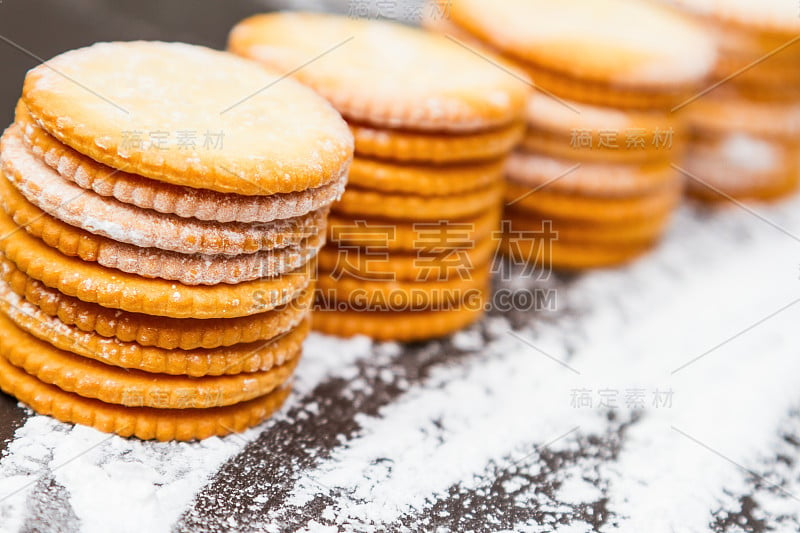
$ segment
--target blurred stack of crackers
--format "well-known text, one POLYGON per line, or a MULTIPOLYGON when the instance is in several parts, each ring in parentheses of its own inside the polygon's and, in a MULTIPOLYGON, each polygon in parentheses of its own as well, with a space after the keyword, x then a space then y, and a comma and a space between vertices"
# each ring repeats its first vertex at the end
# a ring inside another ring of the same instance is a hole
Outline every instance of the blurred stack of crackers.
POLYGON ((692 129, 691 143, 686 168, 693 178, 689 184, 689 193, 698 198, 706 201, 735 200, 769 200, 783 197, 795 191, 800 177, 800 4, 792 0, 772 0, 761 2, 732 2, 728 0, 693 0, 689 2, 677 1, 679 5, 697 13, 709 33, 715 36, 719 44, 720 56, 709 91, 688 106, 692 129))
POLYGON ((60 55, 27 73, 14 124, 5 131, 1 142, 0 215, 2 266, 0 285, 0 387, 43 414, 126 436, 163 440, 191 440, 238 431, 259 423, 283 403, 309 327, 315 256, 324 243, 329 205, 341 196, 352 157, 352 137, 345 122, 327 102, 307 88, 228 54, 190 45, 134 42, 99 44, 60 55))
POLYGON ((475 0, 452 1, 449 18, 427 21, 427 25, 479 51, 495 52, 530 76, 536 89, 527 108, 528 131, 521 145, 508 162, 504 249, 513 260, 540 264, 546 268, 577 269, 618 265, 639 256, 660 239, 682 195, 683 176, 671 165, 682 157, 685 146, 685 119, 671 110, 695 94, 713 66, 716 48, 697 23, 669 8, 649 2, 617 0, 583 1, 513 0, 491 3, 475 0))
POLYGON ((348 122, 355 138, 355 157, 347 190, 341 201, 333 206, 328 245, 321 254, 315 329, 339 335, 365 334, 377 339, 410 341, 442 336, 470 324, 483 314, 501 211, 504 160, 523 135, 522 113, 529 88, 526 80, 516 79, 457 43, 432 33, 388 22, 304 13, 283 13, 255 16, 238 24, 229 35, 230 51, 291 73, 330 100, 348 122))

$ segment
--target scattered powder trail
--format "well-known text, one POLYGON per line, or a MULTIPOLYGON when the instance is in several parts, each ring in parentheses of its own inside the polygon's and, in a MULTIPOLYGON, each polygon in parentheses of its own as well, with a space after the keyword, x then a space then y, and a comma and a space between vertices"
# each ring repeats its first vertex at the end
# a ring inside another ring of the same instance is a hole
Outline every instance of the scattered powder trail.
MULTIPOLYGON (((625 446, 617 463, 606 465, 611 482, 610 507, 628 519, 623 523, 632 530, 659 532, 706 530, 711 520, 709 512, 727 498, 722 490, 743 490, 740 464, 750 469, 763 451, 777 446, 779 428, 788 411, 798 402, 797 384, 800 373, 800 351, 795 330, 800 314, 800 282, 797 278, 800 245, 776 232, 756 236, 757 243, 740 256, 719 258, 713 275, 697 283, 665 309, 656 309, 636 330, 637 354, 657 377, 667 378, 676 398, 672 409, 652 411, 628 431, 625 446), (776 312, 773 316, 749 332, 741 333, 776 312), (702 354, 707 354, 689 366, 681 367, 702 354)), ((800 225, 793 224, 794 231, 799 233, 800 225)))
MULTIPOLYGON (((21 530, 37 480, 51 476, 67 490, 72 507, 80 522, 80 531, 104 533, 113 524, 114 530, 122 532, 146 531, 156 533, 169 531, 197 493, 226 460, 237 454, 274 421, 239 435, 208 439, 199 443, 157 443, 129 440, 107 435, 90 428, 62 424, 48 417, 32 416, 16 433, 0 463, 0 532, 12 532, 21 530)), ((295 382, 296 395, 287 402, 287 409, 305 391, 311 390, 319 381, 333 377, 352 375, 354 363, 369 352, 372 343, 368 339, 336 340, 313 336, 309 341, 302 365, 305 372, 295 382), (313 349, 318 342, 323 342, 325 350, 313 349)))
MULTIPOLYGON (((736 496, 750 493, 749 476, 702 445, 759 472, 772 451, 782 449, 781 425, 798 401, 797 386, 800 357, 792 333, 800 313, 800 305, 789 308, 673 375, 675 369, 800 297, 800 244, 744 211, 734 210, 710 216, 684 211, 664 248, 627 269, 589 274, 559 289, 559 314, 492 316, 481 329, 458 334, 452 341, 474 355, 436 364, 379 411, 358 414, 356 434, 340 440, 310 467, 286 464, 295 481, 285 501, 265 502, 249 516, 224 518, 227 529, 278 531, 268 527, 297 511, 308 531, 418 530, 435 523, 430 513, 448 514, 454 501, 467 510, 481 497, 488 501, 501 490, 515 506, 536 509, 534 515, 515 515, 502 506, 472 520, 474 530, 545 531, 708 531, 718 509, 736 510, 736 496), (626 391, 634 386, 647 392, 647 406, 635 411, 621 404, 610 420, 607 408, 576 408, 572 402, 576 389, 626 391), (650 402, 654 390, 672 389, 672 407, 655 408, 650 402), (305 505, 325 501, 321 509, 305 515, 305 505), (493 482, 503 472, 501 487, 493 482)), ((32 481, 50 476, 65 491, 81 530, 157 531, 169 531, 220 467, 282 420, 282 416, 244 435, 192 444, 137 443, 33 416, 17 432, 0 463, 0 531, 18 531, 31 504, 32 481)), ((376 347, 366 339, 340 341, 316 335, 310 338, 293 397, 284 412, 314 403, 308 394, 321 384, 336 378, 350 382, 343 395, 371 385, 360 374, 358 362, 374 356, 376 347)), ((787 231, 800 234, 800 202, 762 211, 787 231)), ((772 497, 766 488, 755 496, 788 514, 796 514, 796 499, 772 497)), ((382 348, 398 361, 404 358, 397 345, 382 348)), ((452 530, 468 530, 454 518, 452 530)))
MULTIPOLYGON (((800 361, 792 334, 800 312, 800 305, 791 307, 761 325, 752 335, 743 335, 674 375, 675 369, 800 297, 800 282, 796 279, 800 245, 767 225, 752 225, 749 214, 729 211, 703 228, 685 224, 660 254, 625 271, 591 275, 571 286, 563 297, 577 306, 581 300, 594 303, 592 311, 574 323, 529 331, 527 341, 501 332, 508 324, 496 319, 497 340, 487 347, 485 357, 468 363, 467 368, 445 368, 373 417, 361 416, 361 435, 335 450, 331 458, 299 481, 290 503, 302 508, 326 485, 342 494, 329 509, 336 522, 357 529, 370 525, 395 523, 402 515, 421 513, 455 483, 479 475, 490 461, 508 461, 530 452, 530 443, 546 443, 575 427, 580 434, 601 434, 607 421, 597 411, 576 409, 570 403, 571 392, 578 388, 624 390, 639 388, 647 392, 671 390, 672 407, 659 409, 650 406, 630 429, 618 462, 606 464, 611 511, 619 516, 619 523, 636 531, 704 531, 712 519, 710 513, 725 497, 723 488, 733 488, 741 477, 738 467, 710 452, 688 435, 740 463, 752 462, 760 451, 773 444, 782 418, 797 401, 796 387, 800 361), (663 279, 665 269, 681 282, 680 293, 669 282, 647 285, 647 281, 663 279), (639 295, 611 296, 603 303, 602 293, 639 290, 639 295), (568 363, 580 376, 547 358, 565 359, 571 352, 568 363)), ((574 483, 565 487, 562 499, 570 502, 592 488, 574 483)), ((783 226, 800 234, 800 219, 785 207, 783 226)), ((569 446, 574 435, 552 444, 551 449, 569 446)))
POLYGON ((800 517, 797 512, 800 502, 800 462, 797 458, 800 454, 800 410, 794 409, 781 426, 779 440, 768 457, 763 457, 759 464, 753 468, 751 472, 742 472, 742 483, 746 485, 745 490, 739 491, 733 488, 729 492, 732 500, 715 511, 714 526, 720 531, 737 531, 744 526, 749 531, 800 531, 800 517))

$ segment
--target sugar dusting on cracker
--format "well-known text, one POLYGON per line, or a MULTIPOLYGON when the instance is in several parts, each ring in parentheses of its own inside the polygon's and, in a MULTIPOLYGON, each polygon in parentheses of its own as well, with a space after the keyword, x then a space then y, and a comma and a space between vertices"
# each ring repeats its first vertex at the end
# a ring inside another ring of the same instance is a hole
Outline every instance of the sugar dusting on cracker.
POLYGON ((315 233, 321 218, 319 211, 298 217, 274 221, 267 225, 235 223, 223 224, 179 217, 143 209, 85 190, 63 178, 28 151, 17 132, 12 127, 3 137, 2 157, 5 174, 30 202, 59 220, 113 240, 145 248, 156 248, 182 253, 224 254, 233 255, 278 247, 288 242, 296 242, 315 233))
POLYGON ((715 142, 696 146, 690 153, 685 164, 688 170, 703 181, 698 183, 691 181, 689 185, 701 191, 709 186, 729 194, 745 194, 760 187, 776 186, 788 180, 791 166, 797 165, 800 161, 791 161, 791 152, 783 145, 770 140, 753 136, 743 133, 728 134, 715 142))
MULTIPOLYGON (((26 145, 34 154, 66 179, 74 182, 82 188, 91 190, 102 196, 109 196, 144 209, 151 209, 163 213, 225 223, 230 222, 267 222, 300 216, 328 205, 340 198, 347 180, 348 164, 343 167, 340 174, 320 187, 302 191, 265 196, 261 195, 249 196, 220 193, 210 190, 170 185, 129 173, 114 170, 83 155, 56 140, 42 129, 28 115, 21 117, 18 105, 17 122, 26 145)), ((190 165, 200 161, 197 157, 186 155, 190 165)), ((333 150, 332 141, 326 140, 324 145, 333 150)), ((291 181, 291 176, 287 172, 283 178, 291 181)))
POLYGON ((634 194, 651 193, 655 190, 674 184, 681 179, 673 169, 666 167, 645 170, 624 164, 594 163, 581 163, 579 167, 572 161, 550 157, 533 153, 517 152, 510 156, 506 164, 507 179, 512 183, 533 188, 540 188, 546 186, 553 192, 564 191, 581 194, 634 194))
POLYGON ((782 160, 779 149, 772 143, 766 140, 757 139, 744 134, 733 134, 725 138, 721 144, 719 154, 721 158, 722 164, 747 171, 760 172, 777 170, 782 160))
POLYGON ((228 41, 230 50, 284 71, 292 71, 295 77, 323 94, 346 118, 383 127, 441 131, 472 131, 500 126, 515 121, 529 88, 523 74, 513 72, 510 67, 491 64, 502 60, 491 57, 482 58, 443 37, 384 20, 367 20, 311 13, 286 13, 253 16, 243 21, 232 30, 228 41), (318 59, 293 72, 310 57, 318 59))
POLYGON ((352 139, 341 117, 324 99, 292 80, 230 55, 186 43, 140 42, 99 43, 59 55, 27 73, 22 98, 36 120, 49 133, 83 154, 114 168, 133 172, 167 183, 251 195, 298 191, 326 183, 339 174, 352 156, 352 139), (189 149, 180 143, 180 131, 195 132, 199 143, 189 149), (209 132, 222 137, 221 146, 202 147, 202 137, 209 132), (127 143, 125 133, 139 132, 145 143, 127 143), (154 131, 167 134, 154 145, 151 138, 154 131), (286 171, 293 177, 289 181, 284 178, 286 171), (73 84, 72 77, 83 83, 73 84))
POLYGON ((452 18, 455 23, 466 28, 509 55, 530 62, 535 66, 556 71, 571 77, 602 82, 620 83, 624 86, 649 86, 660 88, 701 81, 713 67, 716 57, 714 41, 691 21, 652 2, 616 0, 564 0, 554 3, 547 0, 506 0, 489 4, 480 0, 460 0, 452 5, 452 18))
POLYGON ((151 248, 142 248, 112 241, 104 243, 99 248, 96 260, 100 265, 149 278, 157 278, 177 281, 185 285, 198 285, 237 284, 263 278, 273 277, 290 272, 304 265, 314 258, 324 242, 325 229, 321 228, 320 235, 303 240, 298 244, 260 252, 230 256, 222 255, 184 254, 151 248))

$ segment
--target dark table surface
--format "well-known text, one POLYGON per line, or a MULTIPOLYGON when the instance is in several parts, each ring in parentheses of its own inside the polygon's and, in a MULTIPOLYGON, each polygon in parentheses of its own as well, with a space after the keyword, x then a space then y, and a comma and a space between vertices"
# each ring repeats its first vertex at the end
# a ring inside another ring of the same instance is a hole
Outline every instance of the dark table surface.
POLYGON ((127 40, 153 40, 180 41, 222 49, 225 45, 228 31, 239 20, 254 13, 277 9, 285 9, 293 5, 288 1, 229 0, 194 0, 190 2, 147 0, 138 1, 110 0, 79 0, 66 2, 55 0, 1 0, 0 5, 0 35, 5 42, 0 48, 0 64, 2 68, 2 82, 0 86, 0 120, 5 125, 13 119, 14 103, 19 96, 22 81, 27 70, 40 62, 67 50, 82 47, 98 41, 127 40))

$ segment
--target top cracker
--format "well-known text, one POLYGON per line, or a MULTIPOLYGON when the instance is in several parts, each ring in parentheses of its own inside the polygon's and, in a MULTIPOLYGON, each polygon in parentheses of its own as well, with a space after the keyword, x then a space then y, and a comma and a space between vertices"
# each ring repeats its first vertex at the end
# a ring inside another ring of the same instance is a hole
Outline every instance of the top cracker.
POLYGON ((176 185, 247 195, 267 195, 292 192, 317 187, 339 177, 347 168, 352 157, 353 139, 340 115, 323 99, 301 85, 230 54, 187 44, 154 42, 106 42, 62 54, 27 72, 22 97, 34 119, 49 133, 68 146, 110 167, 176 185))
POLYGON ((253 16, 241 22, 231 31, 228 44, 231 51, 291 74, 323 95, 349 120, 386 128, 464 132, 498 127, 520 119, 529 88, 524 75, 513 73, 492 58, 442 36, 390 22, 354 19, 331 15, 289 12, 253 16))
POLYGON ((675 86, 699 82, 708 74, 716 59, 716 48, 700 26, 674 10, 654 2, 621 0, 505 0, 493 2, 482 0, 452 0, 450 15, 453 22, 493 48, 521 62, 570 78, 640 90, 664 90, 675 86))

